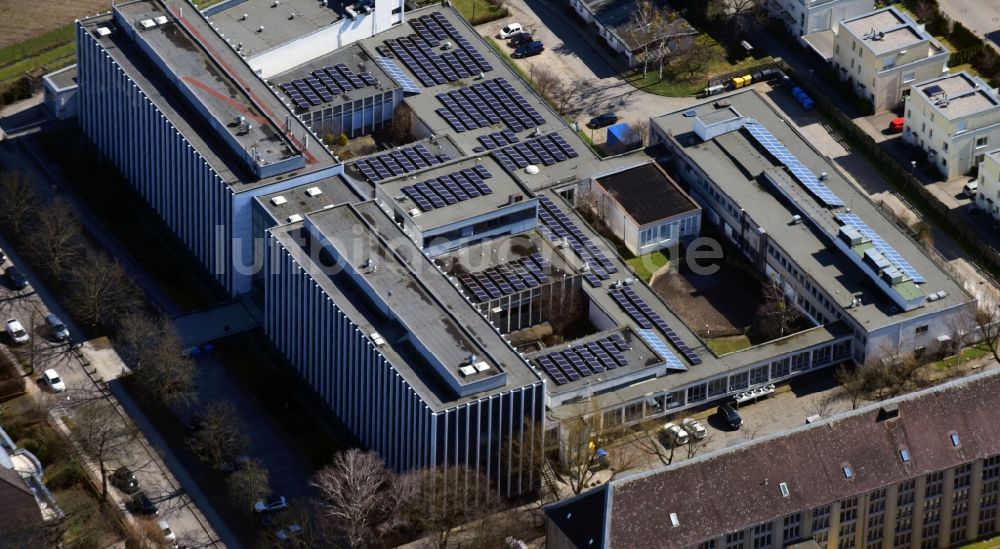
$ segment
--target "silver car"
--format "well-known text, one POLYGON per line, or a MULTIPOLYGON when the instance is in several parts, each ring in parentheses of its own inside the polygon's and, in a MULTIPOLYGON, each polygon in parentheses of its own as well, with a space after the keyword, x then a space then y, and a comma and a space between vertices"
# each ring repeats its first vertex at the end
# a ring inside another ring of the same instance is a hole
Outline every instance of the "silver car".
POLYGON ((682 420, 681 424, 685 431, 687 431, 691 436, 697 440, 703 440, 707 435, 707 431, 700 421, 693 418, 686 418, 682 420))
POLYGON ((70 333, 68 329, 62 321, 54 314, 49 313, 46 317, 46 322, 52 331, 53 338, 58 341, 64 341, 69 339, 70 333))

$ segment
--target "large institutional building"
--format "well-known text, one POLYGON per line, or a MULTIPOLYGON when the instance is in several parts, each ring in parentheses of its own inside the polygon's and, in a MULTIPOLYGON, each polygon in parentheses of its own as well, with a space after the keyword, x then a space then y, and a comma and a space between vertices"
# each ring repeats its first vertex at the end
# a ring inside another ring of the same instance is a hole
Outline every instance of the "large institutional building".
POLYGON ((364 443, 377 450, 397 469, 456 463, 490 473, 509 492, 522 491, 535 481, 521 476, 528 427, 541 428, 553 442, 565 421, 599 410, 606 425, 637 424, 848 361, 863 362, 886 352, 918 353, 944 346, 975 305, 973 298, 895 227, 753 89, 652 120, 653 151, 601 160, 452 8, 438 5, 407 12, 402 2, 327 6, 312 0, 223 2, 203 12, 178 0, 133 0, 78 24, 78 110, 81 127, 212 274, 233 295, 250 294, 263 305, 265 333, 297 372, 364 443), (806 316, 808 329, 725 356, 712 353, 697 332, 672 311, 577 210, 602 188, 614 203, 605 213, 632 219, 621 231, 637 247, 690 242, 707 225, 716 228, 764 278, 775 281, 806 316), (353 139, 373 135, 381 150, 347 159, 333 155, 323 138, 342 133, 353 139), (664 211, 621 194, 628 173, 642 174, 642 189, 655 194, 664 211), (389 129, 406 126, 413 139, 392 143, 389 129))
POLYGON ((955 546, 1000 532, 1000 431, 995 411, 1000 402, 1000 376, 995 370, 876 404, 783 433, 677 463, 658 470, 618 480, 547 508, 548 522, 547 546, 555 549, 582 548, 643 547, 699 549, 765 549, 774 547, 888 549, 927 549, 955 546))

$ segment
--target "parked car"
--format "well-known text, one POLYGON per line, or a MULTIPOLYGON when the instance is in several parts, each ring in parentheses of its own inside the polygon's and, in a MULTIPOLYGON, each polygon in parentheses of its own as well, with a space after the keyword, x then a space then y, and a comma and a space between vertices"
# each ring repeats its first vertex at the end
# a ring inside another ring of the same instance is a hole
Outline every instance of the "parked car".
POLYGON ((663 431, 668 438, 669 442, 675 446, 679 446, 687 443, 689 439, 687 432, 675 423, 670 422, 663 425, 663 431))
POLYGON ((517 48, 523 44, 533 42, 534 40, 531 34, 527 32, 523 31, 512 35, 509 39, 509 46, 513 48, 517 48))
POLYGON ((46 369, 43 373, 42 380, 52 391, 57 393, 65 390, 65 384, 58 374, 55 369, 46 369))
POLYGON ((128 510, 134 514, 151 515, 157 515, 158 511, 157 507, 143 491, 139 491, 131 499, 126 506, 128 510))
POLYGON ((301 532, 302 530, 301 526, 297 524, 291 524, 286 528, 279 530, 274 536, 280 541, 287 541, 293 536, 301 532))
POLYGON ((126 494, 133 494, 140 489, 140 483, 132 471, 126 467, 121 467, 114 472, 111 478, 112 485, 118 488, 126 494))
POLYGON ((511 23, 503 27, 500 31, 497 36, 499 39, 504 40, 509 39, 513 35, 522 32, 523 28, 521 24, 514 22, 516 23, 511 23))
POLYGON ((618 119, 617 115, 612 112, 607 112, 591 118, 587 125, 589 128, 596 129, 606 127, 617 123, 618 119))
POLYGON ((15 289, 20 290, 24 289, 29 285, 26 276, 15 266, 11 266, 6 270, 6 274, 11 284, 15 289))
POLYGON ((890 121, 888 128, 888 133, 899 133, 903 132, 905 123, 905 117, 899 117, 890 121))
POLYGON ((267 513, 279 511, 287 508, 288 506, 285 496, 280 496, 266 500, 258 500, 254 506, 254 510, 258 513, 267 513))
POLYGON ((974 198, 979 189, 978 181, 974 180, 967 182, 963 187, 963 195, 969 198, 974 198))
POLYGON ((520 46, 513 52, 512 57, 515 58, 525 58, 540 54, 544 51, 544 45, 539 41, 534 41, 520 46))
POLYGON ((169 525, 167 521, 162 520, 158 522, 158 526, 163 534, 164 538, 168 541, 175 542, 177 538, 176 534, 172 530, 169 525))
POLYGON ((701 422, 693 418, 684 418, 681 423, 682 427, 693 437, 697 440, 701 440, 707 437, 707 431, 701 422))
POLYGON ((52 331, 53 338, 58 341, 64 341, 69 339, 70 335, 68 329, 58 316, 51 313, 46 316, 46 322, 52 331))
POLYGON ((734 430, 739 429, 742 424, 742 419, 733 407, 729 403, 721 405, 718 409, 718 413, 729 427, 734 430))
POLYGON ((6 321, 6 330, 8 335, 13 343, 20 344, 27 343, 30 339, 22 324, 16 318, 11 318, 6 321))

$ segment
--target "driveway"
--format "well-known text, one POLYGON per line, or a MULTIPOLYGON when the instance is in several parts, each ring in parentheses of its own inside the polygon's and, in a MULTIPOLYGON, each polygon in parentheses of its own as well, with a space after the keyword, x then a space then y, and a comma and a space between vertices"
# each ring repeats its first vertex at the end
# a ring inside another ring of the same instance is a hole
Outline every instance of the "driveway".
MULTIPOLYGON (((572 12, 562 6, 542 0, 511 0, 506 4, 512 16, 478 26, 477 31, 481 34, 494 39, 509 53, 514 52, 506 43, 495 38, 502 26, 512 22, 521 23, 534 37, 545 45, 545 51, 540 55, 514 61, 530 76, 533 67, 542 67, 554 73, 564 85, 579 90, 565 109, 567 116, 580 123, 580 128, 592 117, 608 111, 615 111, 622 121, 630 124, 645 123, 652 117, 682 109, 695 103, 697 99, 693 97, 665 97, 639 90, 626 82, 619 76, 620 67, 616 66, 609 50, 596 41, 601 39, 585 27, 582 20, 572 12)), ((589 131, 595 143, 603 143, 606 139, 606 130, 589 131)))

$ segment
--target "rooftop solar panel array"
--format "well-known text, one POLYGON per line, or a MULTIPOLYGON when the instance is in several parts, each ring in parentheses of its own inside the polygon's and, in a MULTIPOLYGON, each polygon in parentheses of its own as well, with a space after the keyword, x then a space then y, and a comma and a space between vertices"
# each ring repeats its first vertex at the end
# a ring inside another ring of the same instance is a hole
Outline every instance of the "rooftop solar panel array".
POLYGON ((449 159, 444 155, 434 156, 422 143, 414 146, 400 149, 356 161, 354 165, 368 181, 374 183, 439 164, 449 159))
POLYGON ((857 214, 848 212, 839 214, 836 217, 842 224, 856 228, 864 237, 870 239, 874 247, 888 260, 899 269, 915 283, 923 283, 927 281, 923 276, 875 231, 868 226, 857 214))
POLYGON ((459 133, 502 123, 515 132, 538 126, 545 123, 545 118, 525 100, 524 96, 514 88, 506 78, 500 77, 484 81, 456 90, 438 93, 436 97, 444 106, 436 111, 459 133))
POLYGON ((667 368, 673 370, 687 371, 687 366, 682 363, 667 347, 663 341, 653 330, 640 328, 636 330, 639 336, 659 355, 664 358, 667 368))
POLYGON ((796 179, 803 185, 821 202, 828 207, 841 207, 847 205, 823 183, 805 166, 776 138, 770 132, 767 128, 755 121, 748 121, 743 125, 754 139, 782 164, 786 166, 796 179))
POLYGON ((583 276, 592 287, 600 287, 603 280, 610 278, 609 274, 617 273, 618 269, 614 264, 578 227, 551 199, 543 195, 539 195, 539 202, 542 206, 538 213, 540 219, 544 226, 541 231, 548 239, 554 242, 562 239, 566 239, 575 252, 585 263, 589 269, 583 276))
POLYGON ((436 178, 430 179, 414 185, 407 185, 401 188, 401 192, 413 200, 420 210, 425 212, 481 196, 492 194, 492 189, 483 181, 493 176, 484 166, 477 165, 475 169, 467 168, 436 178))
POLYGON ((385 47, 376 48, 382 55, 396 58, 403 62, 422 84, 427 87, 450 82, 491 71, 493 67, 482 55, 452 24, 441 12, 433 12, 408 21, 415 33, 402 38, 385 40, 385 47), (446 50, 443 41, 452 41, 454 48, 446 50))
MULTIPOLYGON (((529 165, 543 164, 549 166, 578 156, 578 152, 559 134, 554 132, 535 138, 529 139, 519 144, 515 139, 514 144, 507 145, 502 148, 494 149, 491 154, 504 168, 511 172, 529 165)), ((490 136, 483 136, 480 141, 490 136)))
POLYGON ((605 371, 627 366, 628 361, 623 352, 631 348, 620 334, 613 334, 598 340, 541 355, 535 358, 535 362, 550 376, 557 385, 561 385, 605 371))
POLYGON ((610 290, 609 295, 641 329, 649 330, 655 328, 659 329, 686 359, 692 364, 699 365, 702 361, 666 322, 663 318, 648 305, 631 287, 626 286, 619 290, 610 290))
POLYGON ((548 281, 548 276, 544 273, 550 269, 550 263, 537 252, 529 256, 494 267, 478 273, 458 275, 459 281, 473 297, 474 302, 479 303, 502 297, 539 286, 548 281))
POLYGON ((313 106, 333 101, 339 94, 379 84, 377 80, 371 73, 363 72, 358 76, 348 67, 344 63, 333 65, 314 70, 307 77, 284 83, 279 86, 292 101, 298 109, 308 109, 313 106))
POLYGON ((375 61, 383 70, 387 74, 403 89, 404 93, 411 94, 417 94, 421 93, 420 88, 407 76, 401 70, 392 59, 380 56, 376 56, 375 61))

